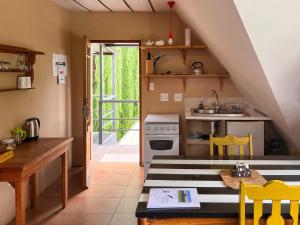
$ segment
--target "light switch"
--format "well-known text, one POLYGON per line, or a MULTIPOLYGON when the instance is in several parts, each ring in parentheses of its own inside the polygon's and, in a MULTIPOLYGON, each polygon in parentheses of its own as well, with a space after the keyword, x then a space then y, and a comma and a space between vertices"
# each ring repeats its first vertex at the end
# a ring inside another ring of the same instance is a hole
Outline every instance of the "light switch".
POLYGON ((174 96, 174 101, 177 102, 182 102, 182 93, 175 93, 174 96))
POLYGON ((154 82, 150 82, 149 85, 149 91, 154 91, 155 89, 155 83, 154 82))
POLYGON ((167 102, 168 100, 168 93, 160 93, 160 101, 163 102, 167 102))

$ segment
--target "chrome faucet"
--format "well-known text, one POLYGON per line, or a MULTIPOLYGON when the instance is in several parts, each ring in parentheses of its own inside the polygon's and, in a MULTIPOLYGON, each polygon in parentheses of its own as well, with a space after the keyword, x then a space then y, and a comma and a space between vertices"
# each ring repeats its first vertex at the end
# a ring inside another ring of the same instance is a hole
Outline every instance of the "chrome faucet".
POLYGON ((215 97, 216 101, 215 109, 218 110, 220 109, 220 104, 218 95, 215 89, 213 89, 210 91, 210 95, 213 97, 215 97))

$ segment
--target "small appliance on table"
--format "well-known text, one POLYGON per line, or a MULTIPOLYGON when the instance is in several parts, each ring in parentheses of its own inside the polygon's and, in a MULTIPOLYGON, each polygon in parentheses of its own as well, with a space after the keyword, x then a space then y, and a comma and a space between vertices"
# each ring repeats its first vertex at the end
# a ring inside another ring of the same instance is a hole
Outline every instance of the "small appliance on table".
POLYGON ((149 169, 151 160, 154 155, 179 155, 179 114, 148 114, 144 122, 144 171, 145 177, 149 169))

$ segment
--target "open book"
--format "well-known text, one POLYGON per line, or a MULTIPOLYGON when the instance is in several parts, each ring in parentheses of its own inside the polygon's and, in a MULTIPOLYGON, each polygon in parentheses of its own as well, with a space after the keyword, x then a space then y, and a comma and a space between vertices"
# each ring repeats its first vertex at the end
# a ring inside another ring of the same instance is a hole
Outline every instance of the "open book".
POLYGON ((147 203, 147 208, 151 209, 166 208, 200 208, 200 203, 198 197, 197 189, 195 188, 151 188, 150 190, 148 204, 147 203))

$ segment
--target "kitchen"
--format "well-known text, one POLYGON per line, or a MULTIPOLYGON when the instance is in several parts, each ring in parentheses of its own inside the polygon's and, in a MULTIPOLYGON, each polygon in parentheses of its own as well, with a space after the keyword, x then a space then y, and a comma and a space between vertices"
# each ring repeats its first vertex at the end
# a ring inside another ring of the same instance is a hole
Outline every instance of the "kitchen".
MULTIPOLYGON (((207 106, 217 102, 210 94, 212 89, 216 90, 221 103, 246 103, 252 111, 254 105, 267 115, 262 121, 271 119, 275 124, 275 129, 287 143, 290 152, 296 152, 299 143, 297 139, 299 119, 297 112, 297 80, 294 75, 297 71, 291 60, 281 58, 283 49, 271 53, 258 50, 265 42, 254 38, 256 30, 249 18, 248 11, 240 5, 230 1, 219 3, 210 0, 201 4, 194 1, 176 1, 176 11, 173 15, 173 28, 174 46, 185 44, 185 28, 190 27, 192 32, 192 45, 204 45, 208 48, 204 50, 192 50, 186 52, 186 64, 181 50, 153 50, 155 56, 162 54, 167 55, 158 61, 158 74, 167 72, 190 73, 193 62, 201 61, 204 65, 205 74, 229 74, 229 79, 204 78, 200 79, 149 78, 149 83, 141 76, 141 125, 148 114, 180 114, 180 153, 184 154, 187 148, 185 136, 189 135, 207 134, 207 131, 196 130, 186 131, 190 123, 202 123, 189 116, 191 108, 198 108, 201 101, 207 106), (269 60, 262 57, 270 57, 275 54, 281 63, 271 72, 272 66, 268 64, 269 60), (168 94, 168 101, 160 101, 161 94, 168 94), (182 94, 182 101, 174 101, 175 94, 182 94), (291 87, 289 92, 280 89, 278 82, 284 87, 291 87), (277 73, 281 74, 285 73, 285 81, 280 77, 277 73), (150 82, 155 91, 148 90, 150 82), (265 63, 262 68, 259 62, 261 60, 265 63), (227 14, 222 12, 223 8, 227 10, 227 14), (273 78, 268 74, 277 74, 273 78), (291 70, 285 70, 288 65, 291 70)), ((16 46, 43 51, 46 55, 36 56, 34 90, 1 93, 0 100, 3 106, 1 110, 1 139, 9 136, 12 128, 22 126, 26 119, 36 116, 41 120, 41 137, 73 137, 72 150, 69 155, 69 168, 83 165, 85 154, 82 150, 83 140, 82 106, 83 98, 83 58, 78 56, 83 55, 82 38, 86 34, 90 40, 141 40, 143 46, 147 40, 165 40, 169 30, 169 9, 164 4, 162 12, 143 12, 133 13, 122 8, 125 12, 85 12, 66 9, 51 1, 34 1, 27 3, 20 0, 4 1, 0 3, 1 8, 7 9, 1 15, 1 44, 16 46), (57 81, 52 75, 52 53, 66 54, 70 59, 70 76, 66 77, 66 85, 57 85, 57 81)), ((43 170, 38 180, 40 194, 59 177, 60 162, 56 162, 43 170)), ((7 198, 2 204, 3 214, 1 223, 6 224, 14 217, 14 198, 13 189, 4 183, 1 191, 7 198)), ((147 74, 145 65, 147 54, 141 54, 141 75, 147 74)), ((286 48, 292 51, 291 55, 297 55, 297 48, 291 42, 287 41, 286 48)), ((281 36, 274 29, 268 32, 274 32, 273 38, 279 41, 281 36)), ((270 40, 267 49, 277 50, 271 47, 277 44, 270 40)), ((257 18, 265 12, 267 6, 263 5, 257 18)), ((189 150, 191 154, 195 154, 195 145, 191 145, 189 150)), ((292 28, 285 34, 293 36, 292 28)), ((156 0, 153 7, 160 7, 156 0)), ((209 129, 212 127, 210 123, 204 126, 209 129)), ((287 4, 291 12, 293 7, 287 4)), ((108 225, 112 218, 107 218, 108 225)), ((72 6, 78 10, 80 6, 72 6)), ((265 23, 261 26, 269 27, 265 23)), ((107 214, 114 214, 110 210, 107 214)), ((219 129, 223 124, 218 124, 219 129)))

